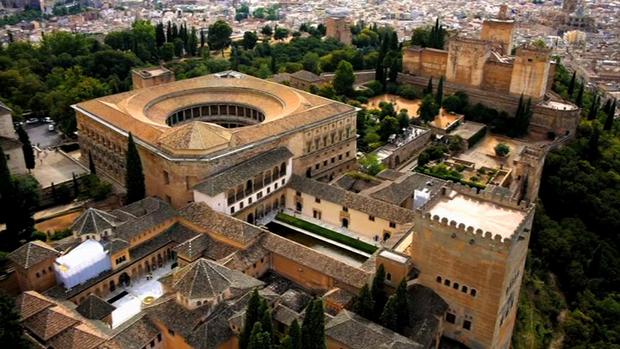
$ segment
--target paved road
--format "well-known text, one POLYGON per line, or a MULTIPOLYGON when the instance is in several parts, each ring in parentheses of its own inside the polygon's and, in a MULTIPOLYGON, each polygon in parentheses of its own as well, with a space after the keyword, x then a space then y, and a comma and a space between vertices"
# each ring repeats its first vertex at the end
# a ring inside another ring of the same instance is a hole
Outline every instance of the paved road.
POLYGON ((56 131, 48 131, 48 124, 44 123, 38 123, 40 124, 25 125, 25 129, 29 135, 30 141, 33 146, 38 146, 43 149, 57 144, 61 141, 61 135, 56 131))

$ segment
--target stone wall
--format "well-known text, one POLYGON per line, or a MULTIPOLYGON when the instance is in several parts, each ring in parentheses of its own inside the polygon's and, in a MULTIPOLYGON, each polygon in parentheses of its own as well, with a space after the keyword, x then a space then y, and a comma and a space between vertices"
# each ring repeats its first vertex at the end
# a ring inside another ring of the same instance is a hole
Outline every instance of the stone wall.
POLYGON ((549 77, 550 65, 550 50, 546 49, 528 48, 518 48, 516 54, 511 78, 510 93, 514 95, 524 95, 529 96, 536 100, 542 99, 547 91, 547 85, 549 77))
POLYGON ((512 64, 489 61, 484 68, 483 78, 483 82, 481 86, 482 89, 487 90, 504 93, 509 93, 511 81, 511 77, 513 66, 512 64))
POLYGON ((514 21, 510 20, 495 20, 485 20, 483 23, 480 38, 481 40, 490 41, 498 44, 501 48, 501 55, 510 55, 512 46, 514 27, 514 21))
POLYGON ((459 84, 479 87, 483 79, 484 67, 491 53, 491 45, 487 42, 478 40, 459 38, 449 40, 448 47, 448 54, 447 67, 445 75, 447 81, 459 84))
POLYGON ((448 58, 448 51, 428 48, 414 48, 405 49, 403 55, 403 71, 410 74, 430 77, 431 76, 438 79, 446 74, 448 58))

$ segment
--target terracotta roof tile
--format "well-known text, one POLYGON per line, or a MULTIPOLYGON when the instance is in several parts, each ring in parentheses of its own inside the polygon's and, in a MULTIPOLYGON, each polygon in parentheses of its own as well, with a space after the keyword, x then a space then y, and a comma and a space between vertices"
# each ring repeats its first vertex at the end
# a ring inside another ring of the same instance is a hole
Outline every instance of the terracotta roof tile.
POLYGON ((43 242, 38 240, 33 240, 21 246, 7 256, 11 261, 23 268, 26 269, 43 261, 49 258, 60 256, 60 252, 43 242))

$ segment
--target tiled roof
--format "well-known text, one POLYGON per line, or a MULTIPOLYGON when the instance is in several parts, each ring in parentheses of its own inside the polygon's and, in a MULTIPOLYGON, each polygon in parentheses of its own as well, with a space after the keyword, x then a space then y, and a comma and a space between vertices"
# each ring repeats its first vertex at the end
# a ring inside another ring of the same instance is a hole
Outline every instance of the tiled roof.
POLYGON ((43 261, 49 258, 60 256, 60 253, 42 241, 35 240, 27 243, 21 246, 7 256, 11 261, 23 268, 26 269, 43 261))
POLYGON ((32 316, 24 321, 24 326, 38 337, 45 341, 49 340, 49 339, 79 322, 76 318, 70 316, 69 312, 59 306, 54 306, 45 309, 42 311, 32 316))
POLYGON ((255 243, 250 246, 249 248, 237 251, 223 259, 220 262, 227 267, 234 270, 243 270, 251 266, 255 263, 264 258, 268 256, 269 252, 259 244, 255 243))
POLYGON ((313 82, 322 81, 321 77, 309 71, 305 70, 301 70, 291 74, 290 76, 298 79, 301 80, 309 82, 313 82))
POLYGON ((199 234, 194 237, 178 245, 173 249, 177 254, 179 256, 190 262, 191 262, 201 257, 206 257, 212 260, 218 260, 228 256, 237 251, 237 249, 225 243, 216 240, 212 238, 207 234, 199 234))
POLYGON ((263 245, 267 250, 294 261, 309 268, 319 271, 343 283, 360 289, 368 280, 370 275, 359 269, 325 255, 312 249, 290 240, 272 233, 269 233, 261 240, 263 245))
POLYGON ((133 215, 136 219, 132 219, 117 227, 114 234, 118 237, 129 242, 136 234, 139 234, 176 216, 176 211, 167 203, 161 200, 152 197, 148 197, 144 199, 114 211, 113 212, 121 211, 125 213, 133 215))
POLYGON ((439 191, 440 189, 446 182, 436 178, 421 174, 415 173, 398 182, 394 182, 390 185, 370 194, 371 197, 396 205, 399 205, 408 198, 413 196, 415 189, 420 190, 424 188, 428 188, 432 194, 439 191))
POLYGON ((366 319, 352 312, 343 309, 341 312, 327 323, 325 327, 325 332, 326 336, 345 345, 349 348, 354 349, 381 348, 409 348, 414 349, 424 347, 410 339, 366 319))
POLYGON ((229 189, 234 188, 240 184, 245 184, 246 180, 252 178, 257 174, 280 165, 294 155, 285 147, 280 147, 259 155, 208 178, 194 187, 194 189, 212 197, 229 189))
POLYGON ((414 284, 408 291, 408 300, 411 328, 407 329, 405 334, 413 340, 426 346, 430 346, 434 339, 436 334, 439 330, 440 320, 444 315, 448 308, 448 304, 437 294, 430 288, 418 284, 414 284))
POLYGON ((89 234, 101 234, 103 230, 110 229, 122 223, 122 221, 113 215, 104 211, 93 208, 88 208, 78 217, 70 227, 70 229, 78 235, 89 234))
POLYGON ((88 326, 84 324, 80 324, 78 325, 67 329, 51 339, 48 343, 50 348, 69 349, 87 349, 96 348, 106 340, 103 338, 88 326))
POLYGON ((233 217, 219 213, 210 208, 206 203, 201 203, 193 202, 180 210, 179 215, 190 223, 208 232, 223 236, 237 242, 242 245, 247 245, 256 240, 263 231, 259 228, 253 225, 233 217))
POLYGON ((194 121, 174 128, 171 132, 164 134, 159 140, 161 145, 172 150, 196 150, 217 149, 228 146, 231 136, 230 132, 226 129, 218 125, 198 121, 194 121))
POLYGON ((117 335, 112 339, 116 342, 124 349, 137 349, 148 348, 151 340, 153 340, 160 332, 155 326, 146 316, 142 317, 125 328, 117 335))
POLYGON ((332 303, 339 305, 343 307, 347 307, 353 300, 357 296, 349 292, 340 288, 334 288, 323 295, 323 299, 332 303))
POLYGON ((31 291, 26 291, 19 295, 16 300, 15 304, 17 311, 20 316, 20 320, 22 321, 39 312, 56 304, 48 300, 43 296, 37 292, 31 291))
POLYGON ((238 271, 227 268, 213 261, 202 258, 182 268, 174 274, 171 287, 185 297, 191 299, 214 298, 220 295, 225 291, 233 289, 243 290, 261 286, 262 282, 238 271))
POLYGON ((117 308, 110 304, 96 295, 91 293, 76 309, 81 315, 89 319, 96 320, 100 320, 109 315, 117 308))
POLYGON ((290 182, 290 187, 294 189, 321 199, 363 212, 373 216, 385 219, 395 223, 404 224, 413 222, 414 218, 414 212, 410 210, 359 194, 353 193, 338 187, 300 176, 294 175, 290 182))

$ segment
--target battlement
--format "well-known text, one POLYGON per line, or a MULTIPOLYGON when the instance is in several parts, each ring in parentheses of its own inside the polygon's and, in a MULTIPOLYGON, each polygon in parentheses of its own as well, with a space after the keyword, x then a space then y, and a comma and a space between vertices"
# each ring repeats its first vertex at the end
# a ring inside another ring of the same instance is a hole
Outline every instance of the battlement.
POLYGON ((499 250, 508 251, 516 240, 524 233, 528 233, 527 228, 534 212, 534 205, 524 201, 519 201, 495 191, 482 191, 457 183, 449 182, 424 205, 416 211, 416 219, 420 222, 446 229, 450 233, 452 238, 461 238, 468 241, 470 245, 476 244, 499 250))

